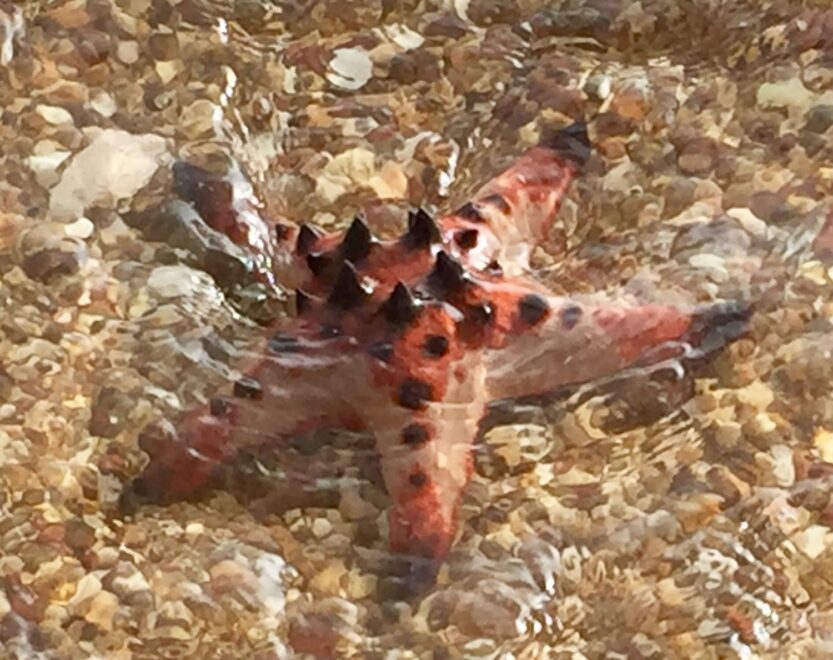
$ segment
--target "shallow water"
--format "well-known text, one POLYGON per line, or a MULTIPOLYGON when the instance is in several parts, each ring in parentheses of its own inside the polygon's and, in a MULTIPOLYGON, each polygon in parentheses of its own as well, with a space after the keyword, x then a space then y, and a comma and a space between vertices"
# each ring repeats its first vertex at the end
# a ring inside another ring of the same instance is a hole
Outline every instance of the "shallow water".
POLYGON ((833 468, 833 407, 830 403, 833 227, 824 231, 833 174, 828 165, 833 121, 833 14, 820 2, 617 1, 523 2, 100 0, 13 3, 0 1, 0 98, 3 110, 0 216, 0 645, 6 657, 139 658, 333 657, 524 658, 828 657, 833 651, 833 468), (137 438, 150 421, 175 418, 228 382, 263 324, 287 315, 289 292, 259 276, 273 255, 252 255, 209 231, 193 211, 159 215, 159 204, 177 198, 171 167, 179 159, 226 174, 263 204, 251 218, 343 228, 361 209, 378 235, 395 236, 411 206, 453 209, 549 128, 587 120, 595 154, 565 202, 547 245, 535 253, 535 276, 559 294, 599 292, 680 303, 741 299, 754 304, 750 335, 702 365, 669 363, 535 401, 496 407, 484 423, 454 551, 433 582, 415 580, 410 563, 386 551, 385 492, 370 439, 346 432, 310 434, 278 450, 249 453, 225 472, 225 487, 196 502, 120 510, 118 496, 147 460, 137 438))

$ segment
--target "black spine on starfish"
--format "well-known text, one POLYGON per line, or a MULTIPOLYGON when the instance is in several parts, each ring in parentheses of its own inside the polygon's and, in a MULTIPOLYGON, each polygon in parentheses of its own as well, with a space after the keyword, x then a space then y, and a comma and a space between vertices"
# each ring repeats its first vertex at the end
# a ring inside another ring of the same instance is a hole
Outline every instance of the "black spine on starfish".
POLYGON ((370 295, 368 291, 363 287, 352 263, 346 260, 335 280, 333 287, 327 300, 329 304, 344 309, 349 309, 357 307, 363 304, 369 299, 370 295))
POLYGON ((400 281, 396 285, 387 301, 382 305, 382 310, 388 322, 394 325, 406 325, 413 321, 419 312, 419 303, 415 300, 407 286, 400 281))
POLYGON ((458 262, 445 251, 440 251, 437 255, 434 267, 428 277, 429 285, 445 294, 457 293, 465 287, 466 283, 466 278, 462 265, 458 262))
POLYGON ((412 249, 426 249, 440 240, 440 232, 433 218, 421 207, 416 210, 409 213, 408 220, 408 228, 403 240, 407 246, 412 249))
POLYGON ((296 253, 300 256, 305 256, 309 253, 319 237, 319 232, 308 224, 302 224, 299 228, 296 245, 296 253))
POLYGON ((369 228, 364 220, 361 216, 356 216, 345 234, 344 238, 341 245, 341 255, 346 261, 357 262, 367 257, 370 251, 373 242, 373 238, 369 228))
POLYGON ((308 267, 315 277, 321 277, 332 263, 332 258, 324 254, 307 254, 306 261, 308 267))

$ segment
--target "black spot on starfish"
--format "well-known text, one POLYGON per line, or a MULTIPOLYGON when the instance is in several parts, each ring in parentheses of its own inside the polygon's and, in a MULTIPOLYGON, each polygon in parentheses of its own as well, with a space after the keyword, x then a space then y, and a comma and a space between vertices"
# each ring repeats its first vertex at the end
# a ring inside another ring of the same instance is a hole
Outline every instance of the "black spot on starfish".
POLYGON ((503 269, 500 263, 496 260, 492 260, 486 267, 487 272, 494 276, 503 276, 503 269))
POLYGON ((449 352, 449 341, 447 337, 440 335, 427 335, 423 344, 423 348, 426 354, 437 359, 444 356, 449 352))
POLYGON ((474 222, 484 222, 484 219, 478 210, 471 202, 467 202, 455 212, 455 215, 466 220, 474 222))
POLYGON ((221 417, 225 415, 230 410, 230 405, 228 401, 221 397, 212 397, 209 401, 209 411, 212 416, 221 417))
POLYGON ((412 486, 416 488, 421 488, 428 482, 428 478, 426 474, 420 470, 417 470, 409 475, 409 481, 412 486))
POLYGON ((422 424, 416 423, 412 423, 403 428, 401 435, 402 443, 408 446, 414 447, 418 447, 426 443, 430 437, 427 428, 422 424))
POLYGON ((561 312, 561 321, 562 325, 566 330, 570 330, 576 326, 580 321, 583 314, 582 308, 579 305, 571 304, 563 308, 561 312))
POLYGON ((464 229, 454 233, 454 241, 462 250, 470 250, 476 246, 478 239, 479 232, 475 229, 464 229))
POLYGON ((418 379, 412 378, 406 378, 399 386, 397 396, 398 403, 404 407, 413 410, 423 409, 428 401, 432 400, 433 392, 430 384, 418 379))
POLYGON ((520 318, 524 323, 531 325, 535 325, 548 315, 549 311, 549 304, 543 296, 533 293, 524 296, 520 301, 518 305, 518 310, 520 318))
POLYGON ((249 377, 243 377, 235 382, 233 389, 233 394, 237 397, 257 400, 262 398, 263 394, 262 387, 258 381, 249 377))

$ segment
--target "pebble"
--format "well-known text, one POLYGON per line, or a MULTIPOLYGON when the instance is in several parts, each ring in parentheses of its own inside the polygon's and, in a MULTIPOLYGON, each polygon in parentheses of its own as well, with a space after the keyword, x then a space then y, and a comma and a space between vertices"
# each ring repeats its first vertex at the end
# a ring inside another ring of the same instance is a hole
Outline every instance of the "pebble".
POLYGON ((102 116, 106 118, 110 118, 117 112, 118 108, 117 102, 111 94, 101 91, 90 101, 90 107, 102 116))
POLYGON ((814 437, 814 445, 819 451, 820 458, 827 463, 833 463, 833 432, 826 430, 828 429, 821 428, 816 433, 814 437))
POLYGON ((370 79, 372 75, 373 64, 368 52, 360 48, 339 48, 333 51, 333 57, 329 64, 331 70, 326 74, 327 80, 337 87, 348 90, 357 90, 364 86, 370 79))
POLYGON ((180 128, 189 139, 196 139, 202 136, 213 134, 216 125, 219 108, 216 104, 206 99, 199 99, 182 110, 180 118, 180 128))
POLYGON ((679 155, 678 162, 680 168, 684 173, 688 174, 707 175, 714 167, 717 155, 717 146, 714 141, 708 138, 698 138, 687 143, 679 155))
POLYGON ((50 192, 49 209, 55 218, 83 216, 86 209, 91 206, 114 207, 122 200, 133 196, 148 183, 159 167, 169 159, 165 138, 152 134, 136 135, 116 129, 105 129, 83 150, 74 156, 64 171, 61 180, 50 192))
POLYGON ((4 212, 0 211, 0 254, 4 254, 10 252, 16 244, 25 223, 23 216, 12 213, 4 212))
POLYGON ((790 107, 802 110, 807 109, 813 100, 814 94, 806 88, 800 78, 794 77, 787 80, 769 83, 763 83, 757 90, 757 104, 763 108, 778 107, 776 108, 790 107))
POLYGON ((95 228, 92 222, 87 217, 82 217, 75 221, 65 226, 65 232, 68 236, 80 239, 86 239, 92 236, 95 228))
POLYGON ((717 282, 725 282, 729 280, 730 274, 726 266, 726 262, 724 257, 718 255, 705 253, 702 253, 691 256, 688 261, 692 267, 700 269, 708 270, 711 278, 717 282))
POLYGON ((90 549, 95 542, 96 538, 95 530, 81 519, 72 519, 67 521, 65 527, 64 540, 71 549, 80 552, 90 549))
POLYGON ((98 391, 93 403, 88 428, 91 435, 107 438, 114 438, 126 427, 130 420, 130 415, 134 408, 135 402, 135 397, 111 386, 104 386, 98 391))
POLYGON ((46 246, 41 249, 32 251, 24 256, 21 266, 25 274, 32 279, 47 283, 58 277, 76 274, 86 260, 87 254, 83 244, 61 242, 58 247, 52 247, 46 246))
POLYGON ((201 536, 205 533, 205 527, 202 523, 198 522, 192 522, 187 525, 185 529, 185 533, 190 537, 194 537, 195 538, 201 536))
POLYGON ((774 462, 773 476, 780 487, 789 488, 795 483, 796 476, 792 449, 786 445, 776 445, 769 450, 774 462))
POLYGON ((598 74, 589 77, 584 87, 584 91, 598 100, 603 101, 609 97, 612 91, 612 80, 610 76, 603 74, 598 74))
POLYGON ((34 173, 38 184, 45 188, 49 188, 56 184, 60 179, 58 172, 59 167, 73 154, 68 151, 56 150, 50 153, 41 155, 33 155, 27 159, 27 164, 34 173))
POLYGON ((80 579, 76 587, 75 592, 69 602, 69 606, 77 610, 88 601, 101 592, 102 588, 102 583, 96 575, 89 573, 80 579))
POLYGON ((258 580, 256 575, 247 567, 242 565, 236 561, 230 560, 222 560, 212 566, 209 570, 209 574, 212 582, 212 586, 221 593, 230 591, 237 592, 246 592, 252 594, 257 593, 258 587, 258 580))
POLYGON ((4 591, 0 589, 0 620, 1 620, 12 611, 11 605, 4 591))
POLYGON ((833 543, 833 535, 828 527, 820 525, 811 525, 805 529, 794 534, 791 539, 796 548, 810 559, 814 560, 820 557, 833 543))
POLYGON ((763 238, 767 235, 767 224, 753 213, 750 208, 741 208, 735 207, 726 211, 726 215, 739 221, 744 230, 754 237, 763 238))
POLYGON ((178 60, 174 60, 170 61, 156 61, 154 68, 162 84, 167 85, 173 81, 184 69, 184 64, 178 60))
POLYGON ((119 42, 116 48, 116 56, 123 63, 128 65, 136 63, 139 59, 140 51, 139 45, 136 41, 128 40, 119 42))
POLYGON ((436 56, 426 50, 411 50, 395 55, 389 65, 389 77, 403 85, 413 84, 419 81, 434 82, 441 76, 440 62, 436 56))
POLYGON ((316 518, 312 525, 312 531, 315 536, 320 539, 330 534, 333 529, 332 523, 325 518, 316 518))
POLYGON ((152 57, 157 60, 169 61, 179 57, 179 41, 177 35, 171 32, 159 32, 150 36, 148 43, 148 49, 152 57))
POLYGON ((348 598, 355 600, 359 600, 373 596, 377 592, 378 577, 375 575, 364 573, 356 569, 349 571, 346 588, 346 594, 348 598))
POLYGON ((40 104, 36 108, 36 112, 45 120, 52 125, 73 124, 73 116, 65 109, 60 107, 40 104))
POLYGON ((379 173, 371 178, 366 184, 373 189, 379 199, 405 199, 408 188, 408 179, 401 165, 393 161, 388 161, 380 168, 379 173))
POLYGON ((338 596, 343 592, 342 580, 348 572, 343 560, 337 559, 328 562, 326 566, 317 572, 310 581, 310 588, 327 595, 338 596))
POLYGON ((159 266, 152 271, 148 281, 148 286, 154 293, 163 298, 171 298, 188 296, 201 288, 212 286, 206 275, 184 265, 174 265, 172 266, 159 266))
POLYGON ((348 486, 341 491, 339 506, 339 511, 344 519, 348 521, 357 521, 363 519, 372 518, 378 515, 378 510, 373 505, 362 498, 358 487, 350 487, 348 486))
POLYGON ((106 591, 101 591, 92 598, 87 612, 83 618, 89 622, 97 626, 102 630, 108 631, 112 630, 114 616, 118 610, 119 604, 118 598, 113 594, 106 591))
POLYGON ((833 124, 833 105, 822 104, 814 106, 809 112, 805 128, 813 133, 824 134, 833 124))

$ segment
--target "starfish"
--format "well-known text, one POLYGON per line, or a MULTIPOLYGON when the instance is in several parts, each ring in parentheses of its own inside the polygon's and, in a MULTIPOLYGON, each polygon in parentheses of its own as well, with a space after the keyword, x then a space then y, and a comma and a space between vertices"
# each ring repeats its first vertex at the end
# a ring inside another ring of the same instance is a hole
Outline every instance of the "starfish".
MULTIPOLYGON (((548 136, 481 189, 461 208, 435 219, 422 210, 410 212, 407 231, 395 240, 374 239, 363 217, 357 217, 345 232, 326 234, 310 226, 280 227, 277 232, 278 280, 296 285, 296 315, 269 328, 253 353, 258 356, 229 390, 183 416, 166 437, 147 435, 143 444, 151 460, 129 489, 132 495, 163 502, 188 497, 206 487, 217 465, 231 461, 240 451, 320 428, 345 428, 372 432, 391 506, 389 512, 389 545, 393 552, 440 560, 448 554, 456 535, 459 502, 472 472, 472 451, 479 425, 491 402, 545 393, 608 376, 635 365, 652 364, 693 346, 719 347, 741 334, 748 312, 743 304, 733 302, 687 307, 609 299, 555 296, 526 274, 531 249, 546 238, 567 187, 589 158, 590 144, 584 124, 578 123, 548 136)), ((218 223, 227 228, 235 224, 223 213, 218 223)), ((203 181, 203 191, 217 191, 203 181)))

